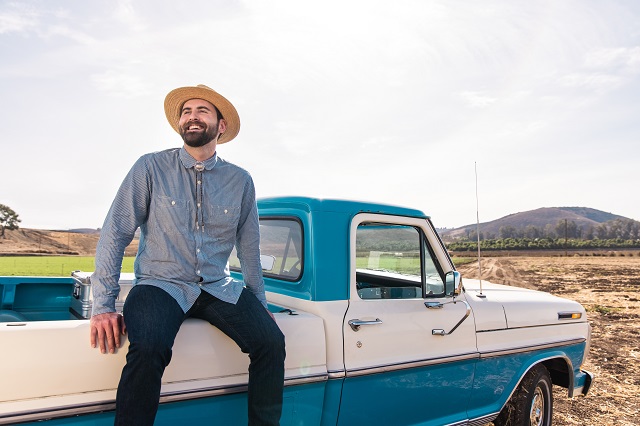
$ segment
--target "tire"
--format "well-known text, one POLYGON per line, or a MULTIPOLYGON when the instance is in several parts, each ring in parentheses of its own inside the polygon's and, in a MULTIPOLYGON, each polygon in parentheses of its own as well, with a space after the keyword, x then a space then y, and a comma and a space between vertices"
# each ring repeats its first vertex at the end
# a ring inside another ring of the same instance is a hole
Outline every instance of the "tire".
POLYGON ((544 365, 538 364, 529 370, 513 394, 511 398, 504 407, 497 418, 493 422, 495 426, 552 426, 552 420, 553 408, 552 385, 549 373, 544 365))

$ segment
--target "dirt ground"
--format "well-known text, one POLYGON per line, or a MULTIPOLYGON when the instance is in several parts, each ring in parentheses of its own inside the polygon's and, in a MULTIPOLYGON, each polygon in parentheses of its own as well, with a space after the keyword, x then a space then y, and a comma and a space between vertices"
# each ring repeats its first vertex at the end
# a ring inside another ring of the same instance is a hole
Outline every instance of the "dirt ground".
MULTIPOLYGON (((568 399, 566 389, 554 386, 554 411, 553 424, 561 426, 568 425, 590 426, 611 425, 619 426, 640 425, 640 304, 640 252, 607 256, 533 257, 499 257, 482 259, 482 279, 496 283, 521 286, 545 291, 577 301, 586 308, 592 328, 591 348, 587 363, 582 368, 595 373, 595 381, 588 395, 568 399)), ((477 278, 479 265, 475 262, 458 268, 464 277, 477 278)))

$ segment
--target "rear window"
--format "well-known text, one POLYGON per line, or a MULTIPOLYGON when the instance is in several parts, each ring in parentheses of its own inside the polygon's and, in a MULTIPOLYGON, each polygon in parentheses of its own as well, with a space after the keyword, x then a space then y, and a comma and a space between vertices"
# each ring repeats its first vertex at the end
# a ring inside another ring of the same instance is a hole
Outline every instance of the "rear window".
MULTIPOLYGON (((262 267, 264 276, 289 281, 296 281, 301 278, 303 267, 303 240, 302 225, 296 218, 260 218, 260 246, 262 267)), ((230 270, 241 272, 240 265, 235 246, 229 260, 230 270)))

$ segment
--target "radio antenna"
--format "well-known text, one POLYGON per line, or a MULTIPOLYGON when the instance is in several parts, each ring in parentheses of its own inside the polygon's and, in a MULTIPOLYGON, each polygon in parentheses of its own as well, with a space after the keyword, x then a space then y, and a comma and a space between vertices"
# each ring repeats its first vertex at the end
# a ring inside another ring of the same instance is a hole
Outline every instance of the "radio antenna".
POLYGON ((478 187, 477 166, 477 162, 474 162, 475 177, 476 193, 476 202, 477 224, 477 240, 478 272, 478 276, 480 287, 480 293, 476 295, 481 298, 487 297, 483 293, 482 289, 481 266, 481 259, 480 238, 479 215, 478 187))

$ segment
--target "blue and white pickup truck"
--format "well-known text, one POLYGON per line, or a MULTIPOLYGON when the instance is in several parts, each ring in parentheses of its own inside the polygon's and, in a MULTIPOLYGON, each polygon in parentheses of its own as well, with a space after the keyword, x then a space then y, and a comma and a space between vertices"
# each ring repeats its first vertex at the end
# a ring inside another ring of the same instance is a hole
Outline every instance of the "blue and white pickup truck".
MULTIPOLYGON (((268 302, 286 338, 287 354, 282 425, 483 425, 492 421, 497 425, 550 425, 552 420, 552 384, 566 388, 570 397, 586 394, 594 378, 581 368, 589 351, 590 327, 581 304, 541 292, 461 278, 427 215, 417 210, 377 204, 293 197, 259 199, 262 258, 268 302)), ((73 306, 82 293, 78 278, 0 277, 0 340, 2 359, 0 366, 0 424, 112 425, 115 393, 126 351, 122 349, 114 355, 104 355, 89 346, 89 322, 73 306)), ((173 359, 164 376, 157 425, 246 424, 247 358, 231 340, 204 321, 189 319, 183 325, 175 342, 173 359)), ((236 257, 229 262, 233 276, 242 280, 236 257)))

